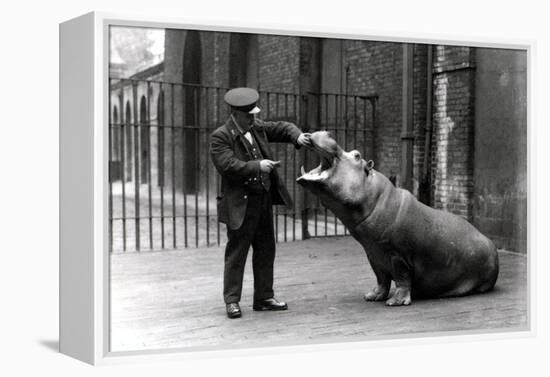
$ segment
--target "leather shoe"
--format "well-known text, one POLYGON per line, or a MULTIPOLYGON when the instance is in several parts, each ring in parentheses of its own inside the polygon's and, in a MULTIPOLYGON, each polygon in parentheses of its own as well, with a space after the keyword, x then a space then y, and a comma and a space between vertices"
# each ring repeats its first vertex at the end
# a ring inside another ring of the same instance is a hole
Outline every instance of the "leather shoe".
POLYGON ((284 302, 280 302, 273 298, 263 300, 254 302, 253 306, 253 310, 258 311, 276 311, 287 310, 288 308, 287 304, 284 302))
POLYGON ((241 317, 241 312, 240 307, 238 303, 230 303, 226 304, 226 311, 228 318, 234 319, 232 318, 237 318, 241 317))

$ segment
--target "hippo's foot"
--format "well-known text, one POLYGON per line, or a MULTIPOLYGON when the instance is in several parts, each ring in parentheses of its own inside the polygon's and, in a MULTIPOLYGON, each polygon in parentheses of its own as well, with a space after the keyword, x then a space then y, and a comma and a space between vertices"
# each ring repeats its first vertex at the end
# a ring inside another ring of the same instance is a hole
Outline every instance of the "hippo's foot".
POLYGON ((387 299, 388 298, 389 290, 378 286, 373 289, 364 295, 364 299, 367 301, 382 301, 387 299))
POLYGON ((410 289, 402 287, 398 287, 395 291, 392 297, 391 297, 386 301, 386 305, 391 306, 395 306, 410 305, 412 301, 411 300, 410 289))

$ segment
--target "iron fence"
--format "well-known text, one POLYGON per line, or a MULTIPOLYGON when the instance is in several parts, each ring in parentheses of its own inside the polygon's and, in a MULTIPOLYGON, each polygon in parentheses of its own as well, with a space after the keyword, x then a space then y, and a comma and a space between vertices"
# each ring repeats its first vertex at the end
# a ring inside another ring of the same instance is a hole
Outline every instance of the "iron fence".
MULTIPOLYGON (((158 80, 110 79, 109 154, 109 243, 111 252, 158 250, 219 245, 226 242, 225 226, 217 221, 215 198, 220 192, 220 177, 210 161, 208 151, 209 135, 228 118, 229 110, 222 98, 227 88, 167 82, 158 80)), ((295 123, 304 130, 326 129, 331 131, 344 149, 359 149, 367 158, 373 154, 376 118, 376 96, 366 96, 335 94, 305 94, 260 91, 261 118, 272 120, 286 120, 295 123)), ((347 231, 337 218, 319 203, 318 199, 304 191, 295 181, 303 164, 308 170, 320 162, 316 156, 302 149, 298 151, 291 145, 275 143, 273 147, 274 158, 281 161, 280 175, 284 180, 295 203, 293 210, 277 207, 273 208, 276 241, 294 241, 317 236, 346 235, 347 231)))

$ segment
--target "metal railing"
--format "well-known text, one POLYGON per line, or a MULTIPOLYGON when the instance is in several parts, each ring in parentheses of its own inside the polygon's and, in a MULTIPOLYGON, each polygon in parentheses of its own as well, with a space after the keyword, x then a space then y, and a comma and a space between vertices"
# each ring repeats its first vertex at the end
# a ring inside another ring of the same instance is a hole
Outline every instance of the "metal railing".
MULTIPOLYGON (((225 226, 217 221, 215 197, 219 195, 221 179, 208 157, 209 135, 227 119, 230 111, 222 98, 228 88, 212 87, 152 80, 110 79, 109 158, 109 243, 111 252, 173 249, 219 245, 226 242, 225 226)), ((376 118, 376 97, 334 94, 300 94, 260 91, 261 118, 269 120, 289 120, 304 130, 326 129, 331 131, 344 149, 357 148, 366 156, 372 155, 376 118)), ((292 145, 275 143, 272 147, 273 158, 281 161, 280 174, 295 202, 294 210, 274 206, 274 221, 276 241, 300 240, 314 236, 345 235, 346 230, 336 217, 320 205, 319 201, 295 183, 301 165, 311 168, 319 162, 314 155, 304 150, 297 151, 292 145)))

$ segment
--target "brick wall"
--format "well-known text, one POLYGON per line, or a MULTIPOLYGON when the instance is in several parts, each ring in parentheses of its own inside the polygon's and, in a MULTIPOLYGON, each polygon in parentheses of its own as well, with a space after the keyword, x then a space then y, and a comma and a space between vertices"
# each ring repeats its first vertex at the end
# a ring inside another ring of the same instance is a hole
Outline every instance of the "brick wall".
POLYGON ((473 127, 474 85, 475 73, 473 68, 474 52, 472 48, 465 47, 437 46, 434 52, 434 83, 433 116, 432 169, 432 205, 436 208, 443 209, 472 220, 473 169, 473 127))
MULTIPOLYGON (((395 175, 399 182, 400 174, 402 111, 402 44, 396 43, 365 41, 344 41, 344 64, 349 67, 348 92, 360 94, 377 94, 379 98, 377 105, 377 123, 374 135, 374 142, 375 148, 374 159, 377 169, 389 176, 395 175)), ((425 45, 416 45, 414 52, 414 119, 414 158, 413 171, 415 194, 417 194, 418 184, 422 170, 426 116, 426 57, 427 49, 425 45)))
POLYGON ((258 41, 259 47, 259 89, 267 91, 287 92, 296 93, 299 89, 299 38, 286 36, 259 35, 258 41))
POLYGON ((377 94, 379 98, 377 106, 377 123, 374 132, 374 158, 376 169, 387 175, 399 175, 400 147, 401 109, 402 61, 401 44, 382 42, 360 41, 344 41, 344 64, 349 66, 348 92, 360 94, 377 94))

